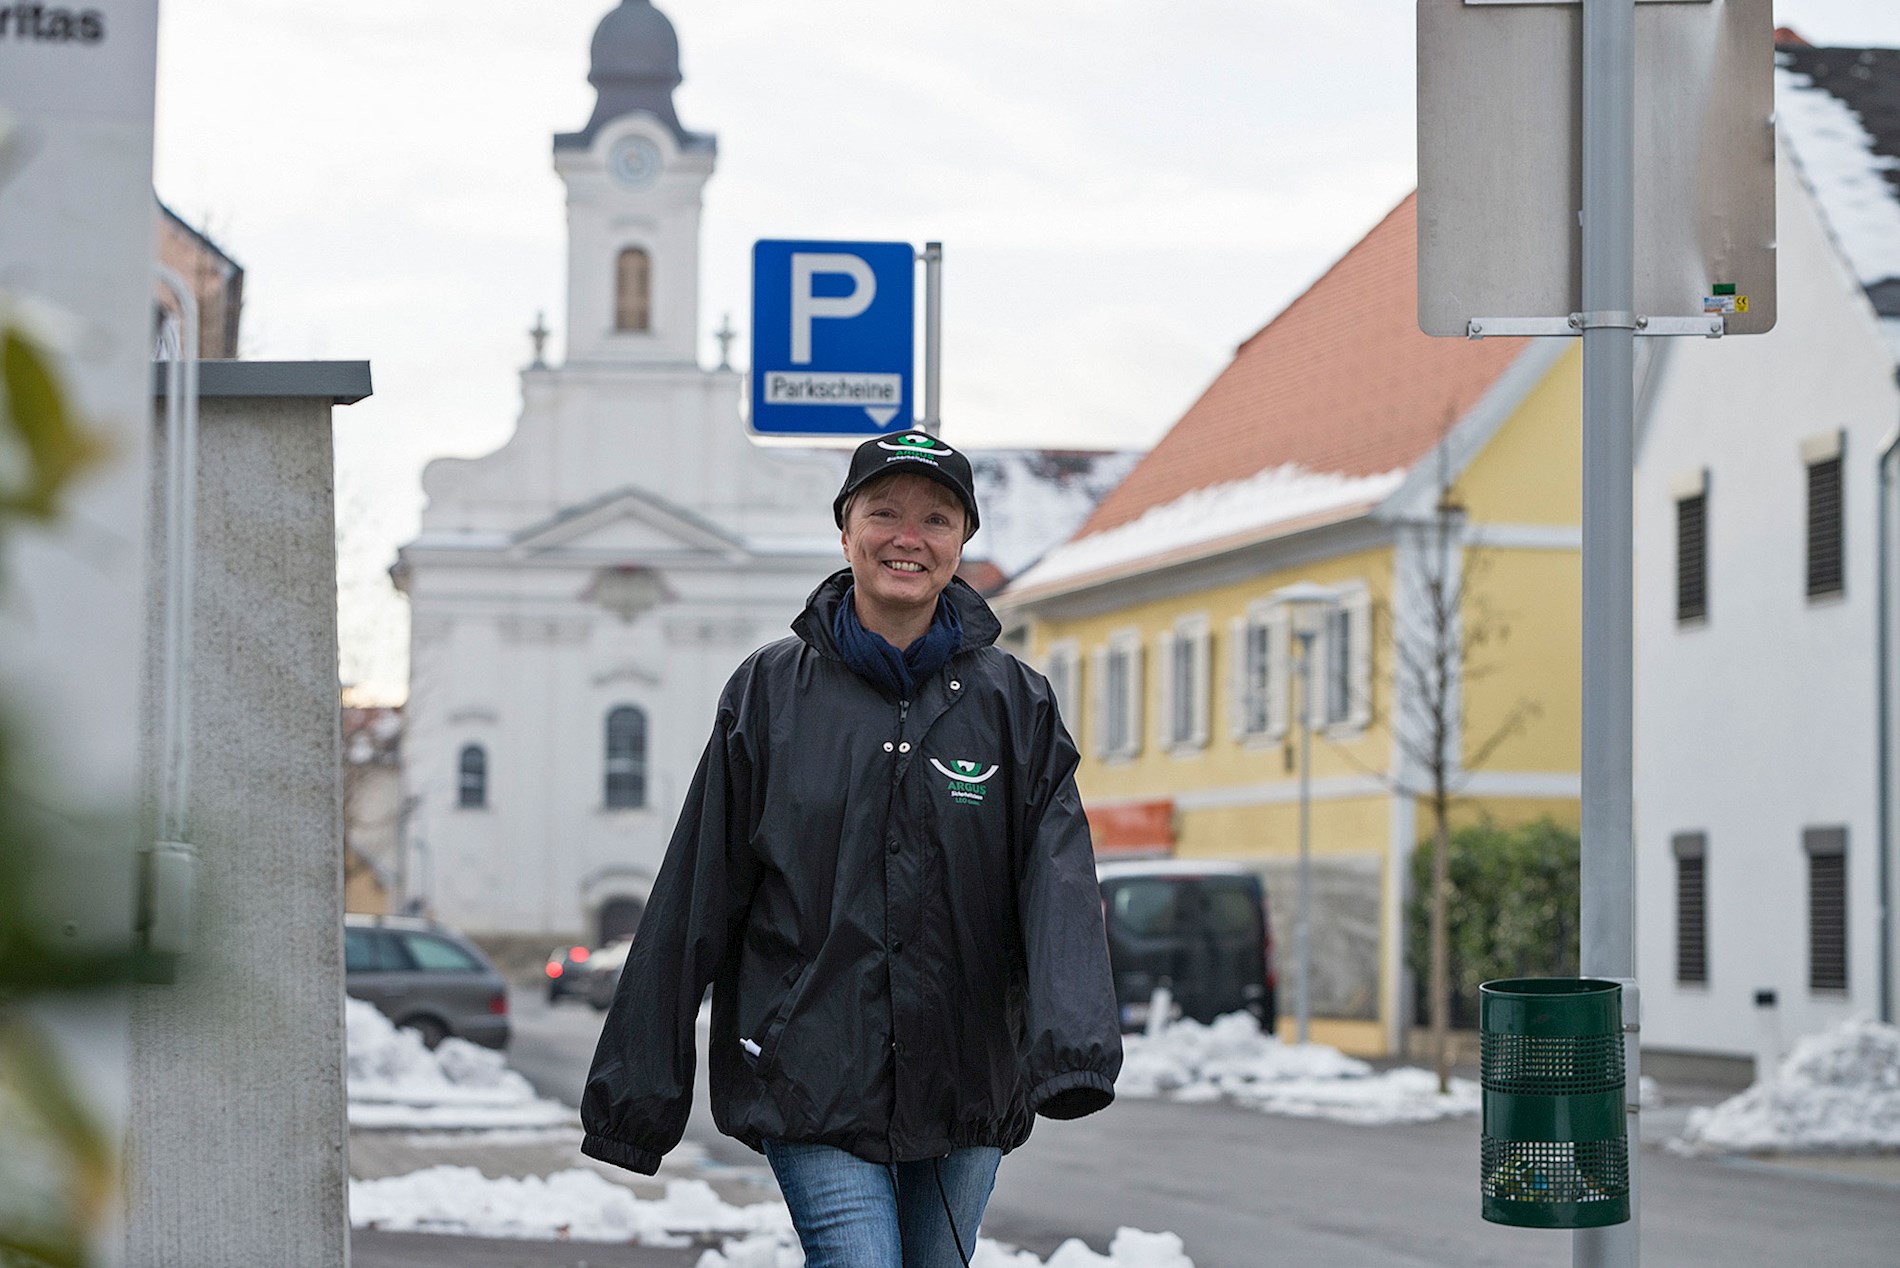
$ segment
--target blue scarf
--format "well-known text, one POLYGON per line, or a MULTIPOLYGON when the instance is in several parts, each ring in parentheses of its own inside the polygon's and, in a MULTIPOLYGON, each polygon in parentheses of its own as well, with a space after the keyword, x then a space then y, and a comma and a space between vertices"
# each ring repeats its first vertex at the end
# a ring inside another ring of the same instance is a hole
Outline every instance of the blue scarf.
POLYGON ((961 647, 963 636, 961 621, 955 606, 940 596, 931 625, 925 634, 901 652, 886 639, 863 626, 855 610, 854 586, 848 586, 833 615, 833 637, 842 658, 855 672, 896 699, 906 701, 913 699, 917 685, 934 676, 961 647))

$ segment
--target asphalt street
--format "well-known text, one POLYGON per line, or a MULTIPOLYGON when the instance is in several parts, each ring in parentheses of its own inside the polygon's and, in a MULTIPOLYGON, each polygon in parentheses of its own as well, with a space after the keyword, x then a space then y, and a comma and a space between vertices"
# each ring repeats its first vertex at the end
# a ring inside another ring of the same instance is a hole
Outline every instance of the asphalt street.
MULTIPOLYGON (((1198 1268, 1264 1268, 1323 1265, 1351 1268, 1536 1268, 1571 1264, 1571 1235, 1489 1226, 1478 1216, 1476 1120, 1374 1128, 1278 1117, 1228 1107, 1129 1100, 1077 1123, 1040 1122, 1030 1142, 1006 1159, 983 1232, 1045 1256, 1072 1235, 1103 1251, 1120 1225, 1178 1233, 1198 1268)), ((1900 1187, 1871 1178, 1832 1178, 1803 1168, 1675 1157, 1652 1145, 1641 1152, 1642 1262, 1667 1268, 1696 1265, 1749 1268, 1811 1263, 1837 1268, 1894 1268, 1900 1257, 1900 1187)), ((603 1015, 576 1003, 549 1009, 541 999, 518 991, 512 1063, 545 1094, 575 1105, 603 1015)), ((713 1130, 701 1086, 688 1134, 719 1160, 753 1168, 758 1157, 713 1130)))

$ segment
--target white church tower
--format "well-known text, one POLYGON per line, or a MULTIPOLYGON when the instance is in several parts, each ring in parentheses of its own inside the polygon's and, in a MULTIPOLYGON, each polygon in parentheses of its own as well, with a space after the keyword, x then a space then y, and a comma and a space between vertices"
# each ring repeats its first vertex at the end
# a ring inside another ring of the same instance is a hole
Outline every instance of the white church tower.
POLYGON ((673 25, 646 0, 624 0, 601 21, 590 48, 597 105, 583 130, 554 137, 554 165, 568 192, 566 363, 545 365, 538 331, 534 363, 522 372, 522 411, 512 439, 481 459, 440 459, 427 466, 421 534, 401 550, 393 575, 412 603, 411 676, 403 745, 405 813, 401 893, 467 932, 544 947, 572 936, 595 942, 630 930, 639 915, 730 671, 754 648, 783 634, 813 585, 842 563, 830 510, 838 464, 819 454, 755 446, 740 421, 741 375, 698 365, 699 224, 702 192, 715 167, 716 139, 681 126, 671 96, 682 75, 673 25))

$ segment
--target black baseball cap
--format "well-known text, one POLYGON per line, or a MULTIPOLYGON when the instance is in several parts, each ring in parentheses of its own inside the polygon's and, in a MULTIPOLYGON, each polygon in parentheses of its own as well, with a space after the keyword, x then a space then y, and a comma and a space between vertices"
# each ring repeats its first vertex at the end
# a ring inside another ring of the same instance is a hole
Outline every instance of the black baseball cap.
POLYGON ((844 507, 850 496, 864 485, 884 475, 905 474, 921 476, 936 481, 955 493, 967 513, 967 535, 973 535, 979 526, 979 517, 970 462, 964 455, 941 440, 919 429, 867 440, 855 450, 846 479, 834 502, 834 517, 840 529, 844 527, 844 507))

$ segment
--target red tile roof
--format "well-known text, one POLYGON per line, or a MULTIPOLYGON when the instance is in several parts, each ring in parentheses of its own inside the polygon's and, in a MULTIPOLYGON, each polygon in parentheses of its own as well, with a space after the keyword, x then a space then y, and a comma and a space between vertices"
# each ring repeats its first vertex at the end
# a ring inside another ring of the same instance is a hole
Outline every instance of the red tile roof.
POLYGON ((1525 339, 1455 340, 1425 336, 1417 327, 1416 194, 1409 196, 1275 319, 1239 347, 1232 361, 1141 463, 1097 507, 1076 535, 1081 537, 1126 523, 1197 488, 1243 479, 1267 468, 1289 464, 1348 475, 1369 475, 1409 467, 1478 401, 1522 350, 1525 339))

